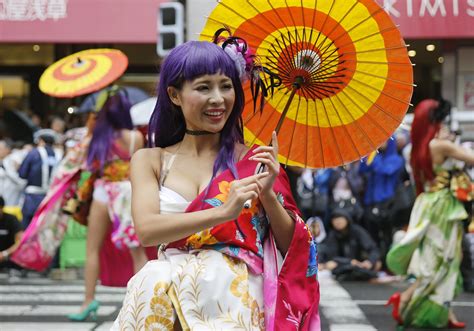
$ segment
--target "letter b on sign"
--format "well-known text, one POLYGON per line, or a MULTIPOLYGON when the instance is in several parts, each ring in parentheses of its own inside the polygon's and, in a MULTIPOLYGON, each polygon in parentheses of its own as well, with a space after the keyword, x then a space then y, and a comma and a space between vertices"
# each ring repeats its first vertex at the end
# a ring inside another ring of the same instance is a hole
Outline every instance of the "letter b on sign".
POLYGON ((184 8, 182 4, 178 2, 171 2, 169 3, 164 3, 160 4, 158 16, 158 31, 157 50, 157 54, 162 57, 166 56, 174 47, 183 43, 184 41, 184 8))

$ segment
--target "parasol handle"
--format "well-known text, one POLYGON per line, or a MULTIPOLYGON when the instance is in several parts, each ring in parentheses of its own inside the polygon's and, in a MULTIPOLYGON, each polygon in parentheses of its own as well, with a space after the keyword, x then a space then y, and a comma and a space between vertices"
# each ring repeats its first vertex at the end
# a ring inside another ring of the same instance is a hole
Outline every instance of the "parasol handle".
MULTIPOLYGON (((298 89, 300 88, 304 81, 302 77, 299 76, 295 78, 295 81, 292 86, 292 91, 283 111, 281 115, 277 125, 274 131, 278 134, 288 111, 295 94, 298 89)), ((250 199, 244 203, 244 209, 248 209, 251 208, 252 204, 252 200, 250 199)), ((261 163, 257 171, 257 174, 262 173, 264 169, 264 165, 262 164, 261 163)), ((271 146, 271 142, 267 145, 271 146)))
POLYGON ((295 78, 295 82, 292 85, 292 90, 289 98, 280 117, 276 127, 274 131, 278 134, 282 126, 282 125, 290 106, 293 99, 297 90, 301 88, 304 81, 302 77, 298 76, 295 78))

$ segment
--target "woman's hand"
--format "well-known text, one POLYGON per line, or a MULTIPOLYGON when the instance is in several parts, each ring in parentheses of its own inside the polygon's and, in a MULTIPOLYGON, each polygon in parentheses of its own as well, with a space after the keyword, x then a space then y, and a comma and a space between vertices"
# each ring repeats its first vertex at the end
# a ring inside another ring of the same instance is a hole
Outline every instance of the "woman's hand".
POLYGON ((237 219, 241 212, 244 207, 244 203, 248 200, 252 200, 257 199, 259 195, 262 187, 260 183, 261 181, 266 179, 269 175, 267 171, 262 173, 257 174, 242 179, 233 181, 230 185, 230 190, 227 199, 221 207, 224 213, 224 218, 230 220, 237 219))
POLYGON ((261 187, 260 194, 264 196, 268 196, 269 194, 273 193, 273 186, 276 179, 279 173, 280 169, 280 165, 278 161, 278 144, 277 135, 275 131, 272 134, 272 141, 271 146, 261 146, 257 148, 252 152, 256 153, 248 159, 259 162, 265 165, 265 171, 268 171, 269 176, 260 180, 261 187))

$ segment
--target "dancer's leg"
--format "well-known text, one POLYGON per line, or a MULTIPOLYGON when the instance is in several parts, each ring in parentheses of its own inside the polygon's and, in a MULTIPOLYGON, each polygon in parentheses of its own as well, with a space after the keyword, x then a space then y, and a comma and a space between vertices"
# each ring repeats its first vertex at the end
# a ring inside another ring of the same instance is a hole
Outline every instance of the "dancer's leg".
POLYGON ((109 226, 110 226, 110 222, 108 214, 107 205, 101 202, 94 200, 92 202, 88 219, 87 243, 86 253, 87 251, 85 269, 85 298, 81 309, 85 308, 95 297, 95 289, 97 281, 99 277, 100 266, 99 261, 99 253, 109 226))
POLYGON ((406 290, 401 293, 400 300, 400 312, 402 312, 405 307, 410 300, 414 292, 419 285, 420 284, 420 280, 418 278, 414 283, 409 286, 406 290))

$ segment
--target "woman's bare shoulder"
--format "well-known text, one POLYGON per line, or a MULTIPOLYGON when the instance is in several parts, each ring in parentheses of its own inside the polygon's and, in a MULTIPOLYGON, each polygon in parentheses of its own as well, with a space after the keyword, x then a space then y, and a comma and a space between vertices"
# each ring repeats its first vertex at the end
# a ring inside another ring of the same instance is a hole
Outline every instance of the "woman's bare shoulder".
POLYGON ((435 164, 439 164, 443 163, 446 158, 450 157, 460 161, 466 162, 469 164, 474 164, 474 153, 472 150, 466 149, 459 145, 451 141, 442 139, 433 139, 429 145, 432 157, 433 163, 435 164))
POLYGON ((158 147, 152 148, 143 148, 138 150, 133 154, 132 161, 132 166, 150 166, 154 169, 159 169, 160 161, 161 163, 162 148, 158 147))

